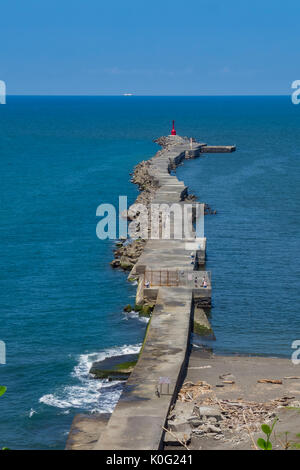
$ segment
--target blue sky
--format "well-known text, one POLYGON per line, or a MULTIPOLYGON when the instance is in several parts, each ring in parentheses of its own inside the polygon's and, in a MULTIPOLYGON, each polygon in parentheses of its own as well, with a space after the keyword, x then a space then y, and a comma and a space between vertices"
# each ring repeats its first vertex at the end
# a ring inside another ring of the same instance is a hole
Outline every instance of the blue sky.
POLYGON ((1 0, 0 57, 0 79, 6 82, 8 94, 36 94, 107 95, 128 92, 143 95, 212 95, 253 94, 289 94, 292 81, 300 78, 299 61, 300 0, 196 0, 150 0, 109 0, 1 0))

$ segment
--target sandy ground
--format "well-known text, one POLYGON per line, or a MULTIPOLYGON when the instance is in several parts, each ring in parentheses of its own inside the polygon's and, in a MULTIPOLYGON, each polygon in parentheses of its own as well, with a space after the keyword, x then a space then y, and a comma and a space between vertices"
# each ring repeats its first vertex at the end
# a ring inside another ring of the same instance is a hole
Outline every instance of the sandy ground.
MULTIPOLYGON (((265 404, 277 399, 281 400, 269 417, 269 423, 273 421, 275 414, 279 419, 275 427, 275 433, 271 439, 274 449, 282 449, 288 440, 290 449, 300 449, 300 365, 293 365, 290 359, 258 357, 226 356, 216 356, 210 353, 204 353, 194 349, 190 356, 185 382, 197 383, 199 381, 205 382, 211 386, 211 392, 220 403, 247 403, 252 402, 265 404), (281 380, 283 384, 257 383, 261 379, 272 379, 281 380), (234 384, 225 384, 224 380, 234 381, 234 384)), ((255 422, 254 429, 249 433, 246 426, 242 427, 236 426, 236 429, 228 429, 225 438, 218 438, 192 435, 191 443, 187 446, 193 450, 253 449, 258 437, 264 437, 261 431, 255 433, 255 422)), ((257 423, 256 429, 260 429, 260 422, 267 422, 266 414, 262 414, 263 420, 257 423)), ((198 398, 195 403, 201 404, 202 397, 198 398)), ((165 448, 171 449, 176 447, 166 446, 165 448)), ((236 413, 243 414, 242 409, 236 413)))
MULTIPOLYGON (((223 436, 198 436, 193 433, 188 448, 192 450, 239 450, 254 449, 258 437, 264 437, 259 427, 262 422, 272 423, 276 415, 279 419, 271 440, 274 449, 282 449, 289 442, 289 449, 300 449, 300 365, 293 365, 291 361, 287 359, 259 357, 225 356, 218 356, 195 349, 191 353, 184 383, 190 382, 194 384, 205 383, 210 386, 209 395, 215 397, 219 404, 236 403, 246 404, 255 403, 259 409, 261 403, 263 410, 265 404, 275 403, 269 414, 263 413, 260 420, 256 419, 251 423, 253 427, 249 433, 243 419, 243 408, 237 408, 236 414, 238 418, 239 424, 228 428, 223 436), (261 379, 272 379, 281 380, 283 384, 257 383, 261 379), (235 383, 224 383, 225 379, 235 383), (269 420, 265 419, 268 414, 269 420)), ((109 415, 77 415, 74 419, 66 447, 66 449, 83 450, 92 449, 106 425, 109 415)), ((204 403, 205 394, 192 401, 181 402, 181 406, 193 408, 193 404, 204 403)), ((183 449, 182 447, 173 446, 165 446, 165 450, 183 449)))

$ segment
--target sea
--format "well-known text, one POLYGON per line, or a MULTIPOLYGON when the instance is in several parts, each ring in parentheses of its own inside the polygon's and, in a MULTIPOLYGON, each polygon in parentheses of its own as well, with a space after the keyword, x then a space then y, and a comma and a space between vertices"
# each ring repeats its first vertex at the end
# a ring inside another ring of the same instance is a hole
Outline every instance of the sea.
MULTIPOLYGON (((123 306, 134 303, 136 285, 127 281, 127 274, 111 268, 115 240, 99 240, 96 234, 97 208, 100 204, 112 204, 118 209, 118 196, 127 196, 128 204, 133 203, 138 193, 137 188, 130 182, 132 169, 139 161, 151 158, 159 148, 152 140, 170 132, 172 118, 179 135, 192 137, 212 145, 237 145, 237 151, 229 154, 207 154, 195 160, 187 161, 176 170, 177 177, 189 186, 189 191, 218 213, 205 216, 205 235, 207 239, 207 270, 212 272, 213 304, 210 320, 217 340, 208 343, 216 354, 244 354, 291 358, 294 341, 300 340, 299 287, 300 262, 299 255, 299 208, 300 106, 293 105, 289 96, 163 97, 121 96, 116 97, 8 96, 6 105, 0 106, 1 214, 0 237, 0 340, 6 347, 6 362, 0 365, 0 385, 7 386, 7 392, 0 399, 0 446, 15 449, 64 449, 73 416, 83 412, 111 412, 122 391, 122 383, 95 380, 88 374, 92 362, 116 355, 139 352, 147 324, 134 313, 124 314, 123 306)), ((200 342, 192 338, 198 348, 200 342)))

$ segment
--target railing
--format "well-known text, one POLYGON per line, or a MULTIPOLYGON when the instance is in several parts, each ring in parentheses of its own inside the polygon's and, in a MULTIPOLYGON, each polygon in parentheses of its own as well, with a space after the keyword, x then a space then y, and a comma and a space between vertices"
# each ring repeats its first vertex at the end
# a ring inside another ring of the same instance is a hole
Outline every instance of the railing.
POLYGON ((145 287, 162 286, 178 286, 179 284, 179 271, 163 270, 146 270, 145 273, 144 283, 145 287))
POLYGON ((146 270, 144 277, 144 287, 149 288, 149 287, 166 286, 172 286, 179 287, 177 286, 196 288, 211 288, 211 273, 208 271, 195 271, 173 270, 146 270))

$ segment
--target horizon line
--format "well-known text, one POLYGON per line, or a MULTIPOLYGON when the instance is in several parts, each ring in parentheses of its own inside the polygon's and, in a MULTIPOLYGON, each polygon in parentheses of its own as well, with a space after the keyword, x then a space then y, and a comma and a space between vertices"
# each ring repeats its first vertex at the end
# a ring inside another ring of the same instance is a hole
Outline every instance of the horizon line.
POLYGON ((7 97, 126 97, 130 98, 135 97, 268 97, 289 97, 291 93, 283 94, 204 94, 200 95, 196 94, 150 94, 135 94, 133 93, 128 96, 126 93, 110 94, 21 94, 6 94, 7 97))

